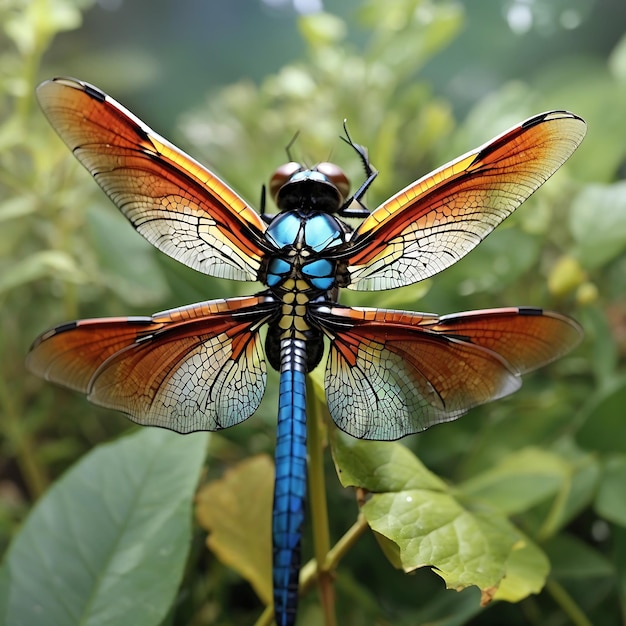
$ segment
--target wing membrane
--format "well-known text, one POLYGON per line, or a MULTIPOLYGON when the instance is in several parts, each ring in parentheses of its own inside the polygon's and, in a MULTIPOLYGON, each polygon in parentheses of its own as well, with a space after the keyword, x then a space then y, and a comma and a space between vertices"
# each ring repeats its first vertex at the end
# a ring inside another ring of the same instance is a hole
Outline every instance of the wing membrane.
POLYGON ((85 166, 105 192, 143 236, 160 250, 190 267, 213 276, 242 280, 256 280, 263 252, 262 237, 265 227, 258 214, 219 178, 145 125, 140 120, 110 97, 89 84, 71 79, 59 78, 42 83, 36 91, 42 108, 53 127, 81 163, 85 166))
POLYGON ((521 384, 520 375, 563 355, 577 344, 581 336, 580 326, 566 317, 536 309, 499 309, 471 312, 442 317, 430 314, 334 306, 318 310, 314 316, 332 340, 326 372, 327 400, 331 416, 341 429, 355 437, 376 440, 394 440, 426 429, 435 424, 456 419, 473 407, 513 393, 521 384))
POLYGON ((351 240, 353 250, 347 260, 352 289, 387 289, 411 284, 432 276, 456 262, 476 246, 559 168, 575 150, 584 137, 586 126, 583 120, 569 112, 553 111, 532 118, 506 132, 474 151, 462 156, 410 185, 378 207, 357 228, 351 240))
POLYGON ((35 341, 27 359, 29 369, 44 378, 87 394, 89 400, 96 404, 125 412, 136 423, 163 427, 183 433, 201 430, 219 430, 243 421, 257 409, 265 390, 266 370, 258 328, 275 311, 275 302, 265 297, 247 297, 201 303, 140 318, 107 318, 77 321, 60 326, 45 333, 35 341))

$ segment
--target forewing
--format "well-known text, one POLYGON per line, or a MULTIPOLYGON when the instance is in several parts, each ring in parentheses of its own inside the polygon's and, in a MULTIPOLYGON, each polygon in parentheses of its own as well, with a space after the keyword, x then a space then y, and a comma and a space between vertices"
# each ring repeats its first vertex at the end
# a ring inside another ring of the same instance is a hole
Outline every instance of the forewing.
POLYGON ((330 338, 331 346, 326 372, 327 399, 330 413, 339 428, 360 439, 392 440, 424 430, 436 424, 456 419, 473 407, 510 394, 521 386, 520 374, 538 367, 566 353, 578 343, 581 333, 577 324, 564 316, 535 309, 506 309, 469 312, 440 318, 436 315, 373 309, 335 307, 320 308, 314 316, 330 338))
POLYGON ((79 161, 85 166, 105 192, 142 235, 158 249, 188 266, 212 276, 242 280, 256 280, 263 253, 262 235, 266 227, 256 212, 214 174, 153 131, 113 99, 89 84, 71 79, 59 78, 42 83, 37 90, 38 101, 51 124, 79 161))
POLYGON ((584 137, 586 126, 581 118, 565 111, 553 111, 533 117, 504 133, 476 150, 466 154, 408 186, 376 209, 357 228, 351 240, 353 250, 347 258, 350 288, 361 290, 391 289, 426 279, 453 264, 475 247, 559 168, 575 150, 584 137))
POLYGON ((65 324, 45 333, 35 341, 27 359, 29 369, 44 378, 87 394, 90 401, 102 406, 122 411, 137 423, 167 428, 182 433, 204 430, 219 430, 243 421, 258 408, 265 389, 266 369, 258 328, 275 312, 275 302, 263 297, 249 297, 201 303, 156 314, 150 318, 117 318, 85 320, 65 324))

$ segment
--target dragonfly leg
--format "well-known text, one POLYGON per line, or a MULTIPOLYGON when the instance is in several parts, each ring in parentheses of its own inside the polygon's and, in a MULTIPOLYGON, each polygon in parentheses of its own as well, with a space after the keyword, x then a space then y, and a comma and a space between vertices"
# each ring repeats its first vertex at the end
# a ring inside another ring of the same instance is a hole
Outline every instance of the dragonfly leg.
POLYGON ((343 217, 348 217, 365 218, 371 213, 362 201, 364 195, 377 176, 378 172, 371 163, 369 159, 367 148, 359 144, 354 143, 347 129, 347 121, 344 119, 344 126, 345 137, 340 137, 343 141, 353 148, 359 157, 364 167, 366 178, 357 190, 352 197, 348 198, 342 207, 339 209, 338 214, 343 217), (355 201, 360 208, 350 208, 355 201))

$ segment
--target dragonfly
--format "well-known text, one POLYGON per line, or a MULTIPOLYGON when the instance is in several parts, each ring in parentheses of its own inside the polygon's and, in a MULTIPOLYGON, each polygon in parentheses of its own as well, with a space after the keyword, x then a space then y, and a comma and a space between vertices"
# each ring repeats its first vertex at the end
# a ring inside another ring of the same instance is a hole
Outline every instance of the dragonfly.
POLYGON ((578 323, 562 314, 531 307, 509 307, 442 315, 340 305, 339 290, 386 290, 413 284, 435 275, 465 256, 539 187, 568 159, 584 138, 586 123, 571 112, 554 110, 533 117, 414 182, 370 212, 362 198, 377 176, 364 147, 353 142, 344 123, 345 141, 354 150, 365 171, 365 180, 351 195, 349 180, 340 167, 325 161, 311 167, 292 161, 277 168, 268 186, 279 212, 257 211, 211 171, 160 136, 129 111, 93 85, 73 79, 57 77, 38 86, 37 98, 52 127, 139 233, 163 253, 204 274, 227 279, 261 282, 263 289, 254 295, 205 301, 145 316, 86 319, 61 324, 37 337, 27 357, 28 369, 44 378, 85 394, 92 403, 124 412, 135 422, 184 433, 221 430, 242 422, 258 410, 266 385, 267 363, 280 372, 272 520, 274 611, 278 626, 296 623, 302 527, 305 519, 307 449, 305 376, 321 363, 325 341, 330 345, 324 379, 328 410, 337 427, 355 438, 392 441, 460 417, 473 407, 509 395, 520 387, 521 375, 559 358, 576 346, 582 336, 578 323), (347 218, 357 218, 358 226, 350 227, 347 218))

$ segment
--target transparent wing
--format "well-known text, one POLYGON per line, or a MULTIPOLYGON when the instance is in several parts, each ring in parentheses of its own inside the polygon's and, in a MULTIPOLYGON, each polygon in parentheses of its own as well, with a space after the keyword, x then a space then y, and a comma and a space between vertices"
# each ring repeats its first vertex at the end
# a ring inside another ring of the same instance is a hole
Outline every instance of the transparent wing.
POLYGON ((461 157, 408 186, 376 209, 359 226, 351 239, 352 252, 346 257, 352 290, 387 289, 408 285, 425 279, 452 265, 476 246, 559 168, 566 161, 583 139, 587 127, 581 118, 565 111, 552 111, 534 117, 511 129, 479 148, 461 157))
POLYGON ((580 340, 582 333, 576 322, 558 314, 530 308, 511 308, 468 312, 442 317, 430 314, 333 306, 318 309, 314 316, 332 341, 326 372, 326 391, 330 414, 340 428, 354 437, 377 440, 392 440, 421 431, 439 423, 456 419, 473 407, 511 394, 521 386, 520 374, 542 366, 572 349, 580 340))
POLYGON ((247 297, 201 303, 156 314, 151 317, 89 319, 63 324, 41 335, 34 343, 27 358, 27 365, 31 371, 46 379, 86 394, 93 403, 124 412, 135 422, 145 425, 159 426, 183 433, 201 430, 219 430, 243 421, 258 408, 265 389, 266 368, 258 330, 275 309, 275 302, 265 297, 247 297))
POLYGON ((42 83, 37 90, 38 101, 51 124, 79 161, 85 166, 105 192, 142 235, 157 248, 188 266, 210 275, 240 280, 256 280, 263 254, 262 235, 266 227, 256 212, 214 174, 153 131, 113 99, 89 84, 71 79, 59 78, 42 83))

